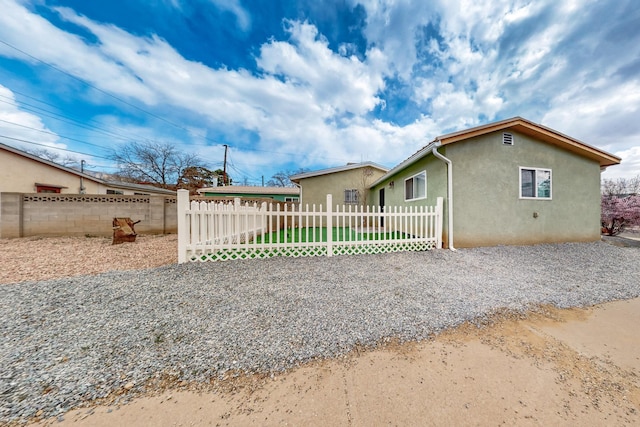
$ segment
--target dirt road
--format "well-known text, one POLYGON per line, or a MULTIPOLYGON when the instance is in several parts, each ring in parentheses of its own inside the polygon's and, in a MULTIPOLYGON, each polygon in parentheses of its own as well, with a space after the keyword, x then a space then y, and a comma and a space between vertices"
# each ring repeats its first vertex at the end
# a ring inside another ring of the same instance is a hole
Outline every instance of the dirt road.
POLYGON ((422 343, 390 344, 382 348, 356 351, 343 359, 318 362, 272 378, 254 377, 223 381, 212 385, 205 390, 194 391, 191 385, 175 385, 157 394, 137 399, 123 407, 101 406, 73 411, 64 415, 64 420, 47 420, 41 423, 59 426, 169 426, 324 425, 347 426, 398 425, 636 425, 640 422, 640 345, 635 325, 640 325, 640 299, 610 303, 588 309, 545 309, 521 319, 505 316, 482 328, 467 324, 422 343))

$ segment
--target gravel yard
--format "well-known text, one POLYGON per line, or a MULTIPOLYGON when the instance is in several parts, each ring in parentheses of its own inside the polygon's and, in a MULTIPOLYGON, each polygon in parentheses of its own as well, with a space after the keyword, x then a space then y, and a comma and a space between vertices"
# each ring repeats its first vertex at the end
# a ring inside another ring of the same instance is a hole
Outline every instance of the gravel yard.
MULTIPOLYGON (((69 277, 43 281, 30 281, 0 286, 0 327, 3 341, 0 345, 0 422, 23 421, 35 416, 54 416, 93 400, 107 397, 121 403, 137 393, 143 393, 163 378, 206 383, 213 379, 245 373, 272 373, 313 360, 344 355, 357 345, 372 346, 387 339, 420 340, 471 319, 479 324, 498 311, 505 309, 522 312, 543 303, 563 307, 581 306, 640 296, 640 248, 614 246, 600 242, 588 244, 569 244, 486 248, 324 258, 291 258, 178 265, 174 264, 149 269, 78 276, 75 270, 66 272, 69 277)), ((175 258, 175 239, 150 238, 148 250, 138 251, 145 239, 128 246, 110 247, 97 238, 92 244, 101 248, 98 253, 84 257, 87 273, 112 270, 113 253, 129 251, 154 266, 165 262, 149 261, 165 251, 159 247, 173 247, 175 258)), ((0 244, 4 282, 22 280, 29 276, 5 274, 4 263, 10 256, 26 264, 30 254, 17 254, 17 245, 5 240, 0 244)), ((61 266, 74 251, 61 244, 56 252, 61 266)), ((121 259, 116 257, 120 269, 130 268, 121 259)), ((33 280, 51 276, 33 273, 33 280)))

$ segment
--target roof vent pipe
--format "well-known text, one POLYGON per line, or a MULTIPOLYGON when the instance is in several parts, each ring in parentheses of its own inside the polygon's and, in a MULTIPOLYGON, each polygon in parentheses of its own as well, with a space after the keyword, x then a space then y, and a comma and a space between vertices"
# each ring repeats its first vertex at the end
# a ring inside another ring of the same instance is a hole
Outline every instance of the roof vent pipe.
POLYGON ((442 145, 441 141, 437 140, 432 150, 434 156, 444 161, 447 165, 447 204, 448 222, 447 226, 448 238, 448 246, 450 250, 454 251, 456 250, 453 244, 453 191, 452 182, 453 178, 452 171, 452 164, 451 160, 441 154, 436 150, 442 145))

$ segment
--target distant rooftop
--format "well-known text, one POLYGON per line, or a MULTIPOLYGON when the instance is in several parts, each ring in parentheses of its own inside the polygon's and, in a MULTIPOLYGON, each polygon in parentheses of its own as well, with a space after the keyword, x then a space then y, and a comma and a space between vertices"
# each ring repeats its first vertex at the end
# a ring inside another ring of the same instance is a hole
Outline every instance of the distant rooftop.
POLYGON ((390 169, 386 167, 373 162, 367 161, 368 162, 354 163, 348 163, 347 165, 335 167, 314 171, 297 174, 290 177, 290 181, 296 182, 302 179, 334 173, 366 167, 371 167, 379 170, 383 172, 386 172, 390 169))
POLYGON ((268 195, 299 195, 300 191, 299 187, 276 187, 254 186, 240 186, 232 185, 230 186, 207 187, 198 189, 197 192, 201 194, 204 193, 209 193, 225 195, 228 194, 245 194, 268 195))

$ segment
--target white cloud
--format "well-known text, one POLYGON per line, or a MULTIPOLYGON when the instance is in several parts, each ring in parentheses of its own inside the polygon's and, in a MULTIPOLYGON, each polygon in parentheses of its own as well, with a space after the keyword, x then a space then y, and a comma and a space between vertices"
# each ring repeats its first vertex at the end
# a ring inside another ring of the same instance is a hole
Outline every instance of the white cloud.
MULTIPOLYGON (((193 114, 205 117, 216 126, 235 127, 250 130, 260 135, 260 144, 257 148, 272 152, 281 151, 298 154, 301 162, 317 162, 317 158, 351 160, 369 151, 368 138, 352 137, 363 132, 359 127, 352 132, 342 130, 345 125, 344 115, 365 116, 382 101, 376 95, 384 86, 382 72, 386 64, 383 55, 378 49, 371 49, 364 62, 354 56, 345 57, 329 50, 326 41, 311 24, 296 22, 288 23, 290 41, 270 41, 262 46, 257 62, 264 74, 257 77, 245 70, 213 69, 185 59, 165 41, 157 37, 136 37, 116 27, 96 23, 67 9, 60 9, 66 19, 91 31, 100 41, 95 47, 103 57, 121 65, 126 72, 121 78, 134 74, 160 102, 179 107, 193 114)), ((388 150, 383 145, 380 155, 388 150)), ((394 151, 393 159, 397 159, 398 151, 394 151)))
POLYGON ((16 101, 14 93, 3 85, 0 85, 0 136, 0 142, 12 146, 31 151, 33 150, 48 149, 62 154, 66 154, 54 149, 59 148, 66 148, 65 144, 60 142, 58 136, 45 126, 40 117, 21 109, 16 101), (35 141, 38 145, 27 143, 35 141))
MULTIPOLYGON (((286 82, 309 93, 312 97, 311 101, 323 105, 323 110, 330 115, 347 112, 355 114, 364 114, 376 107, 380 102, 377 93, 385 87, 382 75, 373 67, 354 56, 344 57, 330 50, 326 39, 318 34, 316 27, 307 23, 288 22, 288 31, 291 35, 291 42, 273 41, 262 46, 259 58, 257 58, 258 66, 263 70, 271 74, 284 76, 286 82)), ((377 49, 372 49, 368 54, 377 61, 381 54, 377 49)))
POLYGON ((246 31, 250 29, 251 25, 251 17, 249 13, 242 7, 239 0, 210 0, 215 6, 224 11, 228 11, 232 13, 236 18, 238 26, 241 30, 246 31))
MULTIPOLYGON (((0 38, 102 89, 194 130, 190 132, 190 146, 212 157, 219 155, 220 146, 205 147, 207 129, 239 142, 232 148, 238 162, 265 167, 294 160, 301 166, 334 165, 348 161, 371 160, 391 166, 412 154, 434 137, 447 131, 472 126, 482 121, 521 115, 609 151, 626 153, 623 164, 635 164, 639 128, 640 82, 633 75, 633 59, 640 57, 640 42, 611 35, 607 19, 620 20, 622 15, 605 16, 583 1, 577 0, 568 5, 550 1, 501 0, 493 2, 457 1, 363 0, 367 26, 362 30, 369 44, 364 57, 353 56, 354 46, 342 44, 336 53, 315 26, 306 22, 286 21, 286 40, 266 40, 256 55, 257 72, 240 69, 214 68, 184 58, 173 46, 157 35, 137 36, 112 25, 97 23, 66 8, 56 9, 62 18, 93 34, 91 40, 66 32, 16 3, 1 0, 0 38), (375 118, 377 109, 393 110, 395 85, 402 87, 397 91, 413 103, 417 120, 403 126, 375 118), (253 139, 250 147, 242 138, 253 139)), ((243 30, 251 27, 251 17, 239 0, 210 0, 220 9, 232 12, 243 30)), ((0 54, 26 60, 22 55, 0 44, 0 54)), ((100 102, 116 102, 101 95, 100 102)))
POLYGON ((603 180, 604 179, 632 178, 640 175, 640 146, 636 146, 625 150, 613 153, 621 158, 621 164, 609 167, 606 170, 602 175, 603 180))
POLYGON ((419 32, 437 17, 432 2, 427 1, 389 0, 352 0, 352 5, 361 4, 367 12, 367 24, 364 33, 369 43, 378 47, 387 56, 389 73, 398 75, 406 81, 410 80, 413 68, 417 61, 417 50, 416 43, 420 37, 419 32))
POLYGON ((612 152, 621 152, 632 157, 637 153, 632 149, 640 144, 640 123, 638 119, 640 115, 640 81, 628 81, 620 83, 616 83, 604 78, 589 84, 578 80, 568 86, 566 92, 551 100, 550 110, 541 118, 544 124, 591 144, 612 152))
MULTIPOLYGON (((2 6, 3 12, 0 16, 0 35, 1 39, 29 54, 73 75, 81 77, 85 80, 99 86, 104 90, 142 100, 150 104, 155 101, 151 92, 142 85, 130 71, 100 54, 98 50, 78 36, 62 31, 40 16, 32 13, 22 6, 14 2, 4 0, 2 6)), ((33 63, 37 66, 44 66, 40 62, 17 51, 5 45, 0 45, 0 53, 6 56, 33 63)), ((60 76, 57 80, 65 80, 60 76)))

